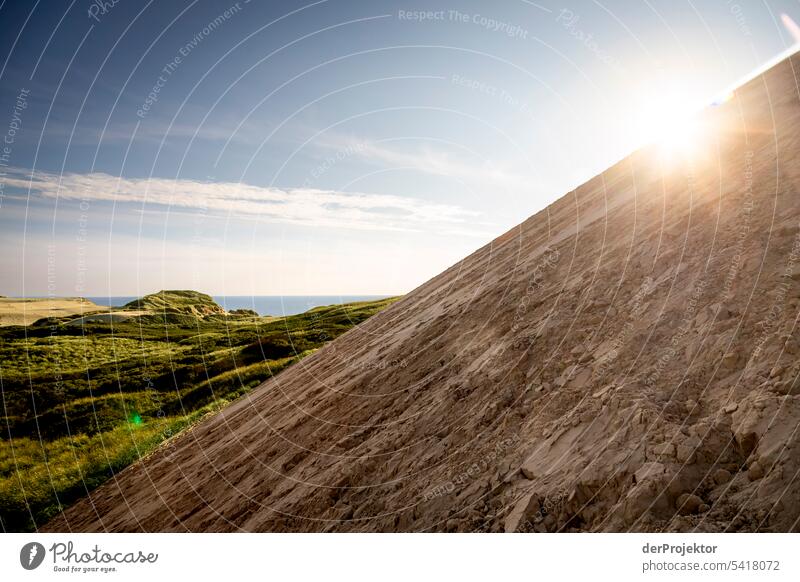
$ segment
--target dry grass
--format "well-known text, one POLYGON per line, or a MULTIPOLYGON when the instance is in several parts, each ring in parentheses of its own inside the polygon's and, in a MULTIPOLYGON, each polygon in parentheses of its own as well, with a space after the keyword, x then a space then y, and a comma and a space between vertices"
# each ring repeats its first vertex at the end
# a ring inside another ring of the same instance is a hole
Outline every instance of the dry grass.
POLYGON ((38 320, 47 317, 63 317, 73 315, 81 316, 91 312, 108 311, 107 307, 99 306, 88 300, 81 298, 14 298, 0 297, 0 326, 21 325, 29 325, 38 320))

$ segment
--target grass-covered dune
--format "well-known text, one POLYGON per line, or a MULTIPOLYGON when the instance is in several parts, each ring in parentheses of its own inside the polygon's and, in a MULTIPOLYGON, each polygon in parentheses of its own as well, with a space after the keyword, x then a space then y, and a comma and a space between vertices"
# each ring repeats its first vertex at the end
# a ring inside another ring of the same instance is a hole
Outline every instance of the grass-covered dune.
POLYGON ((394 299, 321 307, 285 318, 261 317, 249 310, 226 312, 209 296, 192 291, 162 291, 129 303, 116 313, 129 313, 130 317, 101 319, 66 317, 37 320, 33 325, 0 327, 0 384, 3 405, 0 418, 0 525, 4 531, 33 530, 64 507, 206 414, 210 414, 390 304, 394 299))
POLYGON ((202 317, 212 315, 225 315, 225 310, 214 301, 210 295, 190 290, 164 290, 135 300, 123 306, 122 310, 132 310, 136 311, 143 310, 164 314, 168 313, 193 315, 202 317))

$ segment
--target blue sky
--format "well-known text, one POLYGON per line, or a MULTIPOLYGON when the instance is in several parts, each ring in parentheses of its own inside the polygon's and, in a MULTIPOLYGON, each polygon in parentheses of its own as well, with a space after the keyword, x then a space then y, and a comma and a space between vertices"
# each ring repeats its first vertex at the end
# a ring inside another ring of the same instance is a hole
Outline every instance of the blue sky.
POLYGON ((783 13, 800 22, 800 5, 796 1, 734 2, 727 1, 561 2, 514 0, 498 3, 469 1, 165 2, 41 1, 0 3, 0 147, 0 244, 0 295, 138 295, 164 288, 193 288, 216 294, 390 294, 407 292, 629 153, 676 112, 707 103, 724 89, 795 42, 780 19, 783 13))

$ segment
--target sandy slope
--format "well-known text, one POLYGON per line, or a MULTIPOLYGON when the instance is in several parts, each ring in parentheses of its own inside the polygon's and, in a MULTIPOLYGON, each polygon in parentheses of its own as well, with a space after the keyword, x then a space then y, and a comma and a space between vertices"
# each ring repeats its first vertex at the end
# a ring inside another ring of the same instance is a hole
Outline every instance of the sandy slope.
POLYGON ((716 133, 693 160, 659 163, 652 148, 626 159, 406 296, 399 302, 144 461, 128 469, 46 526, 48 530, 304 531, 309 530, 417 531, 726 530, 797 531, 800 512, 798 425, 800 417, 798 374, 800 295, 800 101, 794 75, 800 64, 795 56, 740 90, 734 100, 704 116, 716 133))
POLYGON ((82 315, 86 313, 103 311, 108 309, 83 298, 16 298, 0 297, 0 326, 19 325, 29 325, 37 320, 47 317, 62 317, 72 315, 82 315))

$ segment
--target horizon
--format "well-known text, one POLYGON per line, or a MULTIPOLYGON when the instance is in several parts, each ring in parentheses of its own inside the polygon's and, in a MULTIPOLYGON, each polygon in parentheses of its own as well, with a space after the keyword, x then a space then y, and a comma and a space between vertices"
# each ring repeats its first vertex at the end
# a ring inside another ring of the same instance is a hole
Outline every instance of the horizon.
POLYGON ((169 18, 172 7, 161 7, 171 26, 147 37, 145 9, 119 4, 99 15, 65 11, 63 23, 39 10, 4 3, 5 23, 26 21, 24 40, 55 27, 42 50, 13 42, 0 72, 0 110, 8 114, 12 142, 0 161, 0 231, 6 252, 0 258, 0 295, 24 297, 139 297, 151 289, 212 289, 213 296, 389 296, 405 294, 624 158, 718 96, 797 48, 795 32, 800 6, 780 1, 768 9, 708 2, 662 14, 652 7, 527 4, 488 8, 470 0, 448 11, 384 3, 323 2, 293 9, 233 2, 227 11, 216 5, 193 5, 169 18), (55 89, 44 81, 46 74, 62 80, 55 89), (715 33, 710 39, 703 25, 714 21, 715 33), (679 31, 670 27, 670 19, 682 19, 679 31))
MULTIPOLYGON (((181 289, 180 291, 194 291, 208 295, 213 298, 217 297, 234 298, 247 298, 251 297, 268 298, 330 298, 339 297, 343 298, 360 297, 364 297, 385 298, 398 296, 403 294, 346 294, 332 293, 293 295, 270 295, 266 294, 244 295, 235 295, 231 294, 225 295, 216 294, 194 289, 181 289)), ((109 295, 91 295, 73 296, 86 299, 101 298, 113 299, 120 298, 136 298, 159 293, 163 291, 179 291, 174 289, 168 289, 150 292, 146 292, 142 295, 131 294, 109 295)), ((12 299, 57 299, 72 298, 69 296, 34 295, 22 296, 16 296, 0 294, 0 296, 12 299)))

